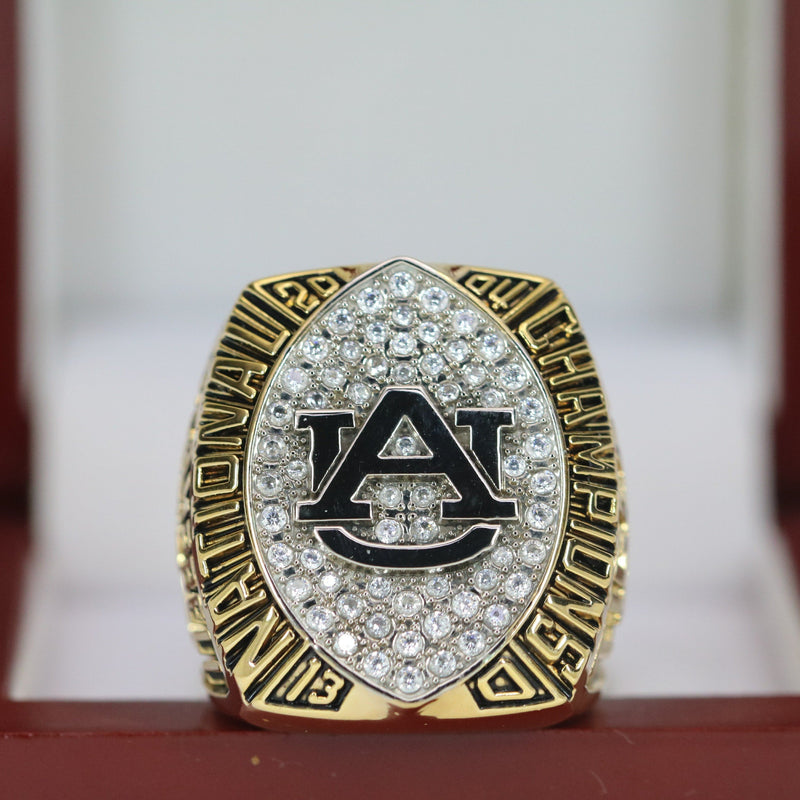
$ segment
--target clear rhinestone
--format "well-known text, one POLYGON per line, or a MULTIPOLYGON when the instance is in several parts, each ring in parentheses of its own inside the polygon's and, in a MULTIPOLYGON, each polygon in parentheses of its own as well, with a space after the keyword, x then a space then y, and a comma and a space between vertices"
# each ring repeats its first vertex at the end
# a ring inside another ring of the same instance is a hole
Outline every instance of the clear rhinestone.
POLYGON ((389 366, 388 361, 382 356, 374 355, 367 358, 364 363, 366 374, 373 378, 379 378, 383 376, 387 373, 389 366))
POLYGON ((395 442, 394 451, 396 455, 407 457, 418 455, 420 453, 417 441, 412 435, 403 435, 398 437, 395 442))
POLYGON ((403 500, 403 492, 398 486, 392 485, 389 485, 382 487, 378 494, 378 500, 384 507, 395 508, 401 505, 403 500))
POLYGON ((352 331, 355 326, 355 318, 348 308, 340 306, 331 313, 327 319, 327 324, 330 331, 337 335, 343 335, 352 331))
POLYGON ((403 271, 392 274, 389 280, 389 285, 391 293, 396 297, 403 299, 409 298, 414 294, 416 287, 416 281, 410 272, 403 271))
POLYGON ((437 397, 442 404, 449 404, 455 402, 459 396, 460 390, 457 384, 449 382, 446 382, 439 385, 436 390, 437 397))
POLYGON ((493 569, 489 568, 485 568, 478 571, 474 577, 474 583, 476 588, 482 592, 490 591, 497 586, 499 579, 499 574, 493 569))
POLYGON ((389 347, 390 352, 395 356, 404 357, 412 355, 416 350, 416 342, 413 336, 406 332, 399 332, 393 336, 390 342, 389 347))
POLYGON ((403 590, 394 597, 393 604, 393 609, 399 616, 408 618, 417 615, 421 609, 423 604, 423 600, 419 594, 411 590, 403 590))
POLYGON ((447 596, 450 590, 450 582, 446 577, 439 575, 430 578, 426 583, 425 590, 429 597, 433 599, 441 599, 447 596))
POLYGON ((267 420, 269 424, 275 427, 283 427, 291 421, 291 409, 285 404, 277 402, 270 405, 267 410, 267 420))
POLYGON ((480 605, 480 597, 471 591, 462 591, 455 595, 451 602, 452 609, 459 618, 466 620, 473 618, 478 612, 480 605))
POLYGON ((294 552, 291 547, 281 542, 278 542, 271 545, 267 552, 267 559, 272 566, 280 571, 290 567, 294 560, 294 552))
POLYGON ((506 581, 504 587, 506 595, 511 601, 520 601, 526 599, 530 594, 532 590, 532 582, 530 577, 526 573, 518 572, 509 576, 506 581))
POLYGON ((528 565, 535 566, 542 564, 546 560, 547 554, 547 547, 540 539, 531 539, 523 545, 521 553, 522 560, 528 565))
POLYGON ((322 568, 324 564, 324 557, 320 551, 314 548, 305 548, 300 555, 300 561, 303 566, 310 571, 314 572, 322 568))
POLYGON ((357 619, 364 610, 364 602, 361 597, 353 593, 347 593, 340 596, 337 600, 336 607, 340 616, 349 621, 357 619))
POLYGON ((278 432, 271 432, 261 439, 258 446, 258 451, 260 456, 269 462, 275 462, 280 460, 286 452, 287 448, 286 442, 283 435, 278 432))
POLYGON ((555 491, 557 484, 557 476, 550 470, 539 470, 532 475, 530 481, 530 485, 535 494, 540 495, 550 495, 555 491))
POLYGON ((318 362, 322 361, 327 357, 329 350, 329 343, 324 337, 317 335, 311 335, 304 340, 301 349, 306 358, 311 361, 318 362))
POLYGON ((526 522, 533 528, 540 531, 548 528, 553 522, 555 518, 555 510, 550 506, 544 503, 534 503, 528 509, 526 515, 526 522))
POLYGON ((257 491, 262 497, 271 498, 278 496, 281 493, 283 484, 278 473, 271 471, 266 471, 259 474, 255 479, 255 487, 257 491))
POLYGON ((512 363, 504 366, 500 373, 500 381, 503 386, 509 390, 516 391, 522 388, 525 384, 527 380, 527 376, 523 368, 518 363, 512 363))
POLYGON ((512 551, 507 547, 498 547, 493 550, 490 558, 494 565, 501 568, 507 568, 513 563, 514 557, 512 551))
POLYGON ((414 541, 420 543, 426 543, 432 541, 438 533, 439 527, 437 523, 431 518, 426 516, 419 516, 411 523, 410 530, 411 535, 414 541))
POLYGON ((395 681, 398 690, 403 694, 410 695, 418 691, 423 686, 423 673, 419 668, 411 665, 405 665, 398 670, 395 681))
POLYGON ((469 344, 463 339, 459 338, 450 340, 445 344, 445 353, 449 361, 456 363, 462 363, 469 355, 470 351, 469 344))
POLYGON ((347 375, 345 371, 337 367, 329 367, 324 370, 322 374, 322 381, 325 386, 332 389, 339 389, 344 385, 347 375))
POLYGON ((453 330, 457 333, 463 335, 469 335, 474 333, 477 329, 479 323, 479 319, 476 313, 470 309, 465 309, 453 313, 452 324, 453 330))
POLYGON ((415 367, 407 363, 398 363, 391 369, 391 375, 394 382, 398 384, 411 384, 415 382, 417 378, 417 372, 415 367))
POLYGON ((357 297, 357 303, 360 309, 365 313, 374 314, 382 310, 386 304, 386 298, 384 293, 380 288, 370 286, 361 290, 357 297))
POLYGON ((507 606, 500 604, 493 604, 487 608, 484 618, 484 620, 489 627, 496 631, 502 630, 510 624, 511 618, 511 613, 507 606))
POLYGON ((440 678, 446 678, 453 674, 456 668, 456 658, 452 652, 445 650, 440 650, 431 656, 428 661, 428 669, 434 675, 440 678))
POLYGON ((493 387, 483 389, 480 395, 482 406, 489 408, 498 408, 504 405, 505 399, 503 392, 493 387))
POLYGON ((506 350, 506 342, 504 337, 499 333, 492 331, 488 331, 479 338, 478 348, 480 353, 483 358, 491 362, 495 362, 503 356, 506 350))
POLYGON ((289 517, 285 509, 280 505, 273 503, 266 503, 258 516, 258 524, 261 529, 270 533, 275 533, 283 529, 288 525, 289 517))
POLYGON ((438 376, 445 369, 445 362, 442 356, 435 352, 430 352, 424 354, 419 360, 419 365, 422 372, 429 376, 434 377, 438 376))
POLYGON ((457 639, 457 643, 458 647, 465 656, 469 658, 473 658, 479 655, 485 649, 486 641, 484 634, 480 631, 475 629, 471 629, 463 632, 457 639))
POLYGON ((414 487, 411 493, 410 498, 413 505, 422 508, 428 508, 436 501, 436 493, 428 484, 422 484, 414 487))
POLYGON ((526 438, 524 446, 527 453, 535 460, 542 460, 547 458, 553 453, 554 445, 552 438, 543 433, 534 433, 526 438))
POLYGON ((379 679, 385 677, 391 668, 391 661, 387 655, 381 651, 373 651, 364 656, 363 667, 365 674, 374 679, 379 679))
POLYGON ((351 339, 345 339, 340 346, 340 354, 343 359, 352 363, 356 363, 361 360, 363 353, 363 346, 358 341, 351 339))
POLYGON ((306 612, 306 624, 309 629, 317 633, 321 633, 331 628, 335 620, 335 615, 330 609, 319 606, 314 606, 306 612))
POLYGON ((463 367, 462 372, 464 379, 471 387, 475 388, 483 384, 487 378, 487 373, 484 367, 475 362, 469 362, 463 367))
POLYGON ((381 344, 387 342, 389 335, 389 329, 387 325, 380 321, 374 321, 367 325, 365 331, 367 340, 374 344, 381 344))
POLYGON ((308 374, 302 367, 290 367, 283 373, 281 381, 284 388, 289 392, 293 394, 299 394, 306 390, 310 384, 310 379, 308 374))
POLYGON ((395 325, 403 328, 408 327, 413 323, 415 316, 413 309, 404 303, 395 307, 392 312, 391 318, 395 325))
POLYGON ((291 460, 286 467, 286 473, 292 480, 297 481, 304 480, 308 474, 308 463, 300 460, 291 460))
POLYGON ((527 463, 525 459, 517 455, 510 455, 503 460, 503 472, 508 476, 512 478, 518 478, 524 475, 527 470, 527 463))
POLYGON ((369 385, 361 382, 353 382, 355 383, 350 383, 346 391, 346 395, 351 401, 357 405, 366 405, 372 397, 372 391, 369 385))
POLYGON ((410 658, 418 656, 424 648, 424 640, 422 636, 418 631, 412 630, 406 630, 396 634, 392 644, 393 648, 397 654, 403 657, 410 658))
POLYGON ((290 600, 299 603, 309 598, 312 593, 312 585, 306 578, 299 576, 293 576, 286 582, 285 591, 290 600))
POLYGON ((520 416, 523 421, 530 423, 537 423, 542 421, 545 416, 545 408, 543 403, 537 397, 529 396, 522 399, 518 407, 520 416))
POLYGON ((376 640, 380 640, 389 636, 392 630, 393 626, 391 619, 385 614, 379 612, 371 615, 364 624, 364 630, 369 637, 376 640))
POLYGON ((333 646, 336 653, 342 656, 351 656, 358 650, 358 641, 354 635, 346 630, 338 634, 336 638, 333 646))
POLYGON ((433 641, 437 641, 447 636, 451 633, 453 627, 450 617, 445 613, 441 611, 434 611, 424 617, 422 625, 424 633, 433 641))
POLYGON ((384 518, 378 522, 375 528, 375 535, 378 540, 385 544, 392 544, 398 542, 402 536, 404 531, 404 527, 402 523, 392 518, 384 518))
POLYGON ((376 576, 369 581, 367 585, 367 591, 374 599, 381 600, 386 598, 391 594, 392 588, 392 580, 383 576, 376 576))
POLYGON ((427 344, 435 344, 439 339, 441 335, 441 328, 437 323, 429 321, 421 323, 417 328, 417 335, 420 340, 427 344))
POLYGON ((336 572, 329 571, 322 574, 319 579, 318 583, 320 590, 326 593, 331 594, 335 593, 341 586, 341 578, 336 572))
POLYGON ((425 289, 420 293, 419 300, 424 310, 430 313, 439 313, 445 311, 448 307, 450 303, 450 296, 444 289, 438 286, 432 286, 425 289))
POLYGON ((327 400, 325 395, 321 392, 317 391, 313 391, 307 395, 304 402, 305 402, 306 407, 313 409, 324 409, 327 405, 327 400))

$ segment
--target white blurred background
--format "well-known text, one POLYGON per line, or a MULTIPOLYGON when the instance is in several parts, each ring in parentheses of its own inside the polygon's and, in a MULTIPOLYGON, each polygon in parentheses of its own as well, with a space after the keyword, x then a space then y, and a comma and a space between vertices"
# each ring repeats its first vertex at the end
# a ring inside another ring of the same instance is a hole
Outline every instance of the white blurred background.
POLYGON ((617 695, 748 694, 800 691, 800 626, 772 520, 767 432, 775 395, 779 16, 775 0, 613 0, 606 2, 316 2, 29 0, 23 6, 28 384, 35 411, 37 554, 13 690, 18 697, 200 697, 199 662, 186 637, 173 553, 175 496, 182 445, 195 390, 213 339, 241 287, 257 276, 403 255, 546 274, 563 285, 582 317, 608 390, 629 475, 632 530, 629 604, 610 668, 610 690, 617 695))

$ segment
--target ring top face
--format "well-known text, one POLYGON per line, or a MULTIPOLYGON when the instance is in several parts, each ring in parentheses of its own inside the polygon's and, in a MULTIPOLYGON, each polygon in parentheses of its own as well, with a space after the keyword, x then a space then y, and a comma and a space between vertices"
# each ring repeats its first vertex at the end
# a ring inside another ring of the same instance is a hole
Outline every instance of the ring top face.
POLYGON ((518 340, 470 294, 435 270, 417 262, 402 260, 386 263, 352 280, 317 312, 291 342, 265 381, 251 429, 245 463, 247 518, 259 563, 271 592, 296 629, 350 677, 404 704, 432 699, 485 664, 509 641, 540 595, 562 538, 565 498, 565 450, 555 410, 537 368, 518 340))
POLYGON ((550 725, 587 707, 600 689, 603 660, 621 613, 626 565, 624 483, 604 396, 583 331, 562 291, 549 279, 467 266, 428 265, 409 259, 395 259, 376 266, 339 267, 260 279, 243 289, 213 353, 190 429, 179 509, 178 554, 191 632, 203 657, 205 687, 220 708, 254 724, 276 729, 302 728, 425 730, 471 726, 550 725))

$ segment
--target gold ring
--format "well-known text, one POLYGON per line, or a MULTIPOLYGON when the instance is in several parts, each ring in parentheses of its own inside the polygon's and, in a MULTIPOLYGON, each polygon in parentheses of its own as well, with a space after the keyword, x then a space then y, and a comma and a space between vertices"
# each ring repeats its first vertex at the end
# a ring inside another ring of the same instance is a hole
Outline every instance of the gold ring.
POLYGON ((257 280, 241 293, 214 351, 197 403, 188 439, 179 508, 178 555, 192 635, 205 658, 204 681, 210 696, 222 710, 269 729, 414 729, 539 726, 555 723, 587 708, 601 689, 601 664, 623 604, 627 532, 622 471, 602 389, 580 324, 560 289, 547 278, 398 258, 376 265, 331 268, 257 280))

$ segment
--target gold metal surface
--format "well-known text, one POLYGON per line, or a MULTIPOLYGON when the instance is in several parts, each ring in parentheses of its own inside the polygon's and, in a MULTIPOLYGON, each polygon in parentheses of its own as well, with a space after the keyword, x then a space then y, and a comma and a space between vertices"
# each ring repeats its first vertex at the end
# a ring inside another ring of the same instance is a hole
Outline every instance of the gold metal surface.
POLYGON ((240 295, 210 362, 188 437, 179 508, 177 547, 191 634, 205 660, 203 674, 208 693, 221 708, 256 725, 277 729, 434 728, 526 725, 532 727, 555 723, 589 706, 602 685, 601 665, 622 612, 626 566, 627 522, 624 509, 624 480, 601 385, 580 323, 560 289, 549 279, 459 265, 432 265, 448 280, 470 295, 524 347, 543 380, 557 414, 566 456, 567 504, 549 574, 508 644, 471 676, 431 700, 417 704, 393 700, 344 674, 291 624, 271 594, 256 555, 246 518, 243 487, 248 436, 259 397, 273 367, 306 322, 346 285, 373 264, 292 274, 255 281, 240 295))

